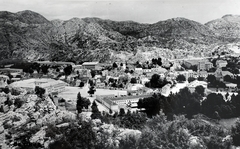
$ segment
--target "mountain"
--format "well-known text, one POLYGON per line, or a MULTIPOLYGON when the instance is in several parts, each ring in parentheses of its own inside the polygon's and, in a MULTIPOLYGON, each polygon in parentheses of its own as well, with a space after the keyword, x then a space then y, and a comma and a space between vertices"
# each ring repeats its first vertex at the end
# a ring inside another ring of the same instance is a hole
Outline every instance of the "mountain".
POLYGON ((205 24, 208 27, 212 30, 216 32, 219 36, 224 37, 230 39, 236 39, 240 38, 240 16, 236 15, 226 15, 221 18, 211 21, 205 24))
POLYGON ((181 53, 187 54, 192 53, 199 54, 206 51, 210 53, 209 49, 222 44, 229 43, 231 37, 231 41, 235 41, 239 36, 240 31, 238 27, 239 17, 235 16, 225 16, 221 19, 211 21, 204 25, 194 21, 183 18, 174 18, 152 24, 144 24, 131 21, 118 21, 106 20, 98 18, 73 18, 69 20, 54 20, 50 21, 38 13, 27 10, 22 12, 13 13, 5 11, 0 12, 0 59, 13 58, 20 58, 28 60, 36 60, 75 61, 92 61, 97 60, 101 62, 129 60, 133 61, 139 58, 140 53, 145 53, 148 58, 142 55, 141 61, 157 56, 157 53, 167 58, 171 58, 178 55, 176 48, 186 51, 181 53), (231 31, 230 34, 225 28, 231 31))

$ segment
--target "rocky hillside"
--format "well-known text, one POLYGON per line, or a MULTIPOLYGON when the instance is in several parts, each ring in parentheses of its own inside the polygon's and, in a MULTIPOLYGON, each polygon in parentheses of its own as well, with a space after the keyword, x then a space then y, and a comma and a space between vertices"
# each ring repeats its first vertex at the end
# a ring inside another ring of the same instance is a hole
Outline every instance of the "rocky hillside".
POLYGON ((240 16, 236 15, 226 15, 221 18, 211 21, 205 24, 208 27, 212 30, 217 34, 220 36, 234 40, 240 38, 240 16))
POLYGON ((239 37, 239 27, 240 19, 236 16, 225 16, 221 19, 212 21, 204 25, 194 21, 183 18, 175 18, 164 21, 160 21, 153 24, 143 24, 131 21, 124 21, 120 22, 108 20, 104 20, 99 18, 74 18, 65 21, 61 20, 54 20, 50 21, 39 14, 31 11, 24 11, 13 13, 4 11, 0 13, 0 60, 8 58, 22 58, 28 60, 37 60, 42 59, 47 60, 78 61, 76 62, 99 60, 100 62, 122 60, 122 57, 130 57, 133 59, 138 58, 135 53, 139 53, 143 49, 152 53, 158 52, 158 49, 164 49, 174 51, 177 49, 193 52, 205 52, 219 44, 223 44, 228 43, 239 37))

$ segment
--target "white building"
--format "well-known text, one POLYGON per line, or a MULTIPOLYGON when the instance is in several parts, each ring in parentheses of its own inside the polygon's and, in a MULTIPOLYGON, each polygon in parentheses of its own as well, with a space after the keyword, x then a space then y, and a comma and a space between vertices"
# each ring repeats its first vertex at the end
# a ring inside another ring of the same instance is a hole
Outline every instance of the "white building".
POLYGON ((14 87, 19 87, 31 90, 34 90, 36 86, 38 86, 44 88, 46 91, 46 93, 58 92, 58 93, 63 91, 64 89, 65 91, 65 86, 69 85, 68 84, 60 80, 49 79, 45 78, 40 78, 42 79, 30 79, 18 81, 11 83, 10 85, 14 87))

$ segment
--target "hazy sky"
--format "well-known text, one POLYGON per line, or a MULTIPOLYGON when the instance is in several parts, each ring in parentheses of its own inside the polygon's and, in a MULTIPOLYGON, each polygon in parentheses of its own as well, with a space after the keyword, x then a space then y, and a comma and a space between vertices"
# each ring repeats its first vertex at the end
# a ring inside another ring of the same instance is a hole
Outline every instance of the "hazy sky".
POLYGON ((113 0, 109 1, 101 0, 90 0, 86 1, 82 0, 0 0, 0 11, 5 11, 16 12, 24 10, 31 10, 37 12, 41 14, 45 17, 50 20, 55 19, 59 19, 66 20, 75 17, 83 18, 86 17, 97 17, 105 19, 109 19, 118 21, 131 20, 143 23, 154 23, 159 21, 177 17, 183 17, 203 23, 205 23, 211 20, 219 18, 224 15, 229 14, 240 15, 240 0, 143 0, 113 0))

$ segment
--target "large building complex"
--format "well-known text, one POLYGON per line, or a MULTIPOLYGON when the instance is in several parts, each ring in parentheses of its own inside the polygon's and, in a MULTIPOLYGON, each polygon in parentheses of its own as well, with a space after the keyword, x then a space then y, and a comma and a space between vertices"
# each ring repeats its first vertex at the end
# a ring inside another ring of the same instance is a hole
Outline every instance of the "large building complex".
POLYGON ((84 62, 82 65, 84 69, 88 69, 95 70, 99 68, 99 62, 84 62))
POLYGON ((120 97, 113 94, 111 95, 106 95, 96 96, 96 100, 103 104, 105 106, 109 109, 111 109, 113 111, 119 111, 120 107, 123 107, 128 105, 131 106, 133 104, 135 104, 140 100, 138 99, 150 97, 152 96, 152 94, 140 95, 130 96, 126 96, 120 97))
POLYGON ((43 78, 41 79, 30 79, 14 82, 11 84, 11 86, 24 88, 27 89, 31 90, 35 89, 36 85, 37 86, 41 87, 45 89, 47 94, 51 93, 56 92, 58 93, 63 91, 67 85, 68 84, 60 80, 56 80, 52 79, 43 78))

